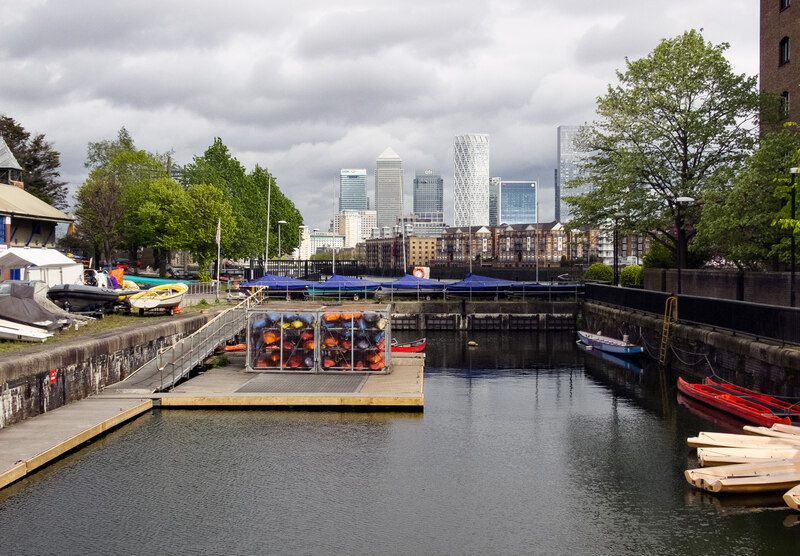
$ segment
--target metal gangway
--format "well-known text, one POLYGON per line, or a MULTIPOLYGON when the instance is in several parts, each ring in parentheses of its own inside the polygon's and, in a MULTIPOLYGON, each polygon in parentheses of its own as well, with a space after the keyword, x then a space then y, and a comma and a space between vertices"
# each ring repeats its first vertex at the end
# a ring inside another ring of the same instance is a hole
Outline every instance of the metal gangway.
POLYGON ((183 378, 188 376, 191 370, 202 364, 205 359, 213 353, 218 346, 223 345, 241 333, 246 328, 247 309, 250 305, 252 297, 248 297, 237 305, 220 313, 195 332, 172 345, 161 349, 155 357, 122 381, 105 388, 105 392, 122 394, 126 393, 149 394, 171 390, 183 378))

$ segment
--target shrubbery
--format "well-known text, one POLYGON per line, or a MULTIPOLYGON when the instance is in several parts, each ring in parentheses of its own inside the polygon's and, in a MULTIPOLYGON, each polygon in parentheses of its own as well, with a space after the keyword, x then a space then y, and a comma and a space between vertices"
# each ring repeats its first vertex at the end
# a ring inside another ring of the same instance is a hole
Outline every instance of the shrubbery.
POLYGON ((608 265, 601 263, 594 263, 584 272, 584 280, 588 281, 591 280, 606 281, 611 282, 613 279, 613 269, 608 265))
POLYGON ((629 265, 622 270, 620 276, 620 285, 624 287, 638 287, 642 285, 642 268, 638 265, 629 265))

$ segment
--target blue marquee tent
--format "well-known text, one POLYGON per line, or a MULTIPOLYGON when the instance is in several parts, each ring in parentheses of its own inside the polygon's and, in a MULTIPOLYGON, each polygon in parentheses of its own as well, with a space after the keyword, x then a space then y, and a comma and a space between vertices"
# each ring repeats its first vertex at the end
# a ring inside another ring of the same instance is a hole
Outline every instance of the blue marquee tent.
POLYGON ((388 282, 383 282, 380 284, 382 288, 389 289, 396 291, 401 290, 416 291, 421 289, 424 290, 433 290, 440 291, 444 289, 445 285, 444 283, 429 279, 417 277, 406 273, 404 276, 396 280, 388 282))
POLYGON ((376 290, 381 285, 377 282, 351 277, 344 276, 333 274, 327 281, 320 283, 312 283, 309 288, 309 292, 313 295, 325 295, 340 294, 344 293, 349 294, 362 294, 366 295, 367 292, 376 290))
POLYGON ((513 290, 522 287, 522 283, 513 281, 482 276, 468 273, 464 280, 447 285, 446 291, 451 292, 504 292, 513 290))
POLYGON ((270 274, 266 274, 265 276, 248 282, 241 283, 240 286, 245 287, 266 287, 271 290, 286 291, 299 291, 304 290, 315 285, 314 283, 303 280, 270 274))

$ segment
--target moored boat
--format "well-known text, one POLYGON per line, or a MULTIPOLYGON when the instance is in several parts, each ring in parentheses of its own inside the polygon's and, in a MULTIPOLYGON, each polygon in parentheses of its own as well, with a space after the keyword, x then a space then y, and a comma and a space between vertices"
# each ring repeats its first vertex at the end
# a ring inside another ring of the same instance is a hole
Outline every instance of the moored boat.
POLYGON ((798 402, 790 403, 782 399, 729 383, 722 383, 716 382, 709 377, 705 377, 703 383, 707 385, 761 405, 768 407, 776 414, 781 414, 793 421, 800 423, 800 406, 798 402))
POLYGON ((403 343, 397 343, 394 339, 391 346, 391 352, 396 353, 416 353, 424 351, 426 347, 426 338, 421 338, 411 342, 403 343))
POLYGON ((128 303, 132 309, 138 309, 141 316, 146 310, 163 309, 172 314, 181 301, 188 290, 188 285, 181 283, 173 283, 154 286, 147 290, 131 295, 128 299, 128 303))
POLYGON ((792 488, 783 495, 783 499, 786 504, 791 508, 796 510, 800 510, 800 485, 799 485, 792 488))
POLYGON ((643 349, 641 346, 631 343, 625 339, 621 340, 584 331, 578 331, 579 338, 582 343, 594 349, 616 354, 630 355, 642 353, 643 349))
POLYGON ((678 377, 678 390, 684 394, 716 408, 727 412, 754 423, 761 425, 770 426, 776 423, 791 424, 791 420, 780 409, 771 407, 764 403, 759 403, 746 399, 724 390, 708 384, 689 383, 678 377))
POLYGON ((685 470, 685 479, 693 486, 715 493, 728 492, 735 493, 780 491, 792 488, 800 483, 800 461, 794 460, 772 462, 728 465, 685 470))
POLYGON ((746 463, 762 463, 770 461, 800 459, 800 446, 795 448, 787 447, 770 448, 766 447, 757 448, 731 447, 703 447, 697 448, 697 455, 700 466, 705 467, 746 463))
POLYGON ((704 447, 726 447, 769 448, 773 447, 778 448, 796 448, 800 449, 800 437, 798 440, 760 436, 739 434, 708 432, 700 432, 697 436, 687 438, 687 443, 689 447, 697 448, 704 447))

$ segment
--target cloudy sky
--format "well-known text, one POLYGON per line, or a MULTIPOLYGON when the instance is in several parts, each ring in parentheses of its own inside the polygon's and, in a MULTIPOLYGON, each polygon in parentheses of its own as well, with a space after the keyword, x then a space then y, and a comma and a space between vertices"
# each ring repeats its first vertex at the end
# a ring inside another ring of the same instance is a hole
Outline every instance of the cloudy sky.
POLYGON ((595 101, 629 59, 644 57, 663 39, 695 27, 712 43, 730 42, 728 57, 737 73, 758 74, 758 2, 751 0, 501 0, 337 0, 254 1, 154 0, 4 0, 0 29, 0 113, 12 117, 29 131, 44 133, 62 155, 62 175, 74 190, 87 177, 83 166, 88 142, 114 138, 121 125, 129 130, 139 148, 162 152, 174 149, 177 163, 185 164, 208 147, 217 135, 249 170, 257 163, 269 169, 310 226, 327 229, 340 168, 368 168, 368 195, 372 196, 375 158, 389 145, 404 159, 406 210, 411 211, 411 186, 415 169, 439 168, 445 180, 445 218, 452 223, 453 135, 465 133, 491 134, 491 175, 509 179, 540 179, 542 221, 552 219, 557 125, 584 123, 593 119, 595 101))

